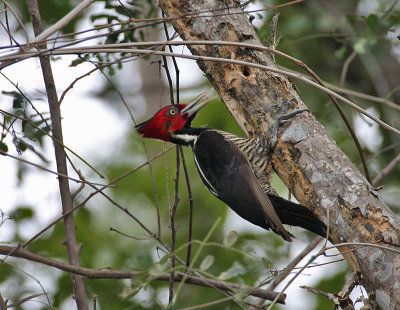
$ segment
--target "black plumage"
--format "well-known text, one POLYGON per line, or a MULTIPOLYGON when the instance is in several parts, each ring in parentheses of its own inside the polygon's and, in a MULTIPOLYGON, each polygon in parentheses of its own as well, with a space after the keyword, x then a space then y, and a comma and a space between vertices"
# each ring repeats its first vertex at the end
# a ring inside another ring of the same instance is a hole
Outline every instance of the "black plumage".
MULTIPOLYGON (((224 202, 241 217, 252 223, 265 229, 270 229, 281 236, 289 242, 293 236, 284 228, 283 224, 298 226, 323 236, 326 234, 326 226, 312 211, 303 206, 279 197, 270 184, 269 167, 268 161, 272 142, 266 139, 241 138, 227 132, 215 129, 190 127, 192 122, 198 111, 205 103, 198 104, 203 97, 210 92, 207 91, 197 97, 188 105, 181 104, 168 106, 161 109, 149 120, 136 126, 137 131, 144 137, 157 139, 191 147, 196 165, 203 182, 210 192, 224 202)), ((278 119, 274 128, 275 138, 280 123, 305 111, 299 110, 278 119)))
MULTIPOLYGON (((254 163, 259 163, 263 168, 269 154, 265 151, 265 159, 260 159, 252 154, 259 144, 255 139, 240 138, 228 133, 219 130, 205 129, 199 134, 192 147, 196 165, 204 184, 213 194, 224 202, 241 217, 252 223, 265 229, 270 229, 279 234, 286 240, 290 241, 292 235, 284 229, 283 224, 299 226, 322 236, 326 235, 326 227, 316 216, 312 211, 303 206, 279 197, 271 188, 267 194, 256 176, 253 168, 248 158, 252 158, 254 163), (239 146, 245 149, 247 153, 241 150, 239 146)), ((264 184, 264 188, 270 188, 269 184, 264 184)))

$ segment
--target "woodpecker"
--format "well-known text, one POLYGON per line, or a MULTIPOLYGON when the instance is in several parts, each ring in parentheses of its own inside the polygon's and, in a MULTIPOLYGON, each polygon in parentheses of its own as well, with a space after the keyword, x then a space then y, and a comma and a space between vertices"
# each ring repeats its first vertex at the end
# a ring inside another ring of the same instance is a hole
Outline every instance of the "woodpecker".
MULTIPOLYGON (((267 230, 271 229, 285 240, 292 241, 293 235, 284 228, 283 224, 301 227, 324 237, 326 233, 326 226, 311 210, 299 204, 290 201, 278 196, 276 192, 270 187, 270 177, 267 170, 271 146, 270 141, 254 138, 242 138, 221 130, 208 128, 197 128, 191 127, 191 123, 201 108, 205 106, 207 102, 200 103, 201 99, 205 97, 211 90, 201 94, 188 104, 170 105, 160 109, 153 117, 135 127, 138 133, 147 138, 151 138, 190 147, 193 152, 195 165, 204 184, 211 193, 225 203, 240 216, 250 222, 267 230)), ((279 122, 275 127, 279 128, 279 122)))

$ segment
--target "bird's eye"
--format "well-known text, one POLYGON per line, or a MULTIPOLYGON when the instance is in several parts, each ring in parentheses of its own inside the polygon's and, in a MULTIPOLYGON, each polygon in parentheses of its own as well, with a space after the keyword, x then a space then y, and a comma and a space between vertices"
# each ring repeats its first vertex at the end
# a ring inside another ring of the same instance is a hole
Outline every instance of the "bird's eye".
POLYGON ((172 116, 176 115, 177 113, 177 109, 176 108, 172 108, 168 110, 168 114, 172 116))

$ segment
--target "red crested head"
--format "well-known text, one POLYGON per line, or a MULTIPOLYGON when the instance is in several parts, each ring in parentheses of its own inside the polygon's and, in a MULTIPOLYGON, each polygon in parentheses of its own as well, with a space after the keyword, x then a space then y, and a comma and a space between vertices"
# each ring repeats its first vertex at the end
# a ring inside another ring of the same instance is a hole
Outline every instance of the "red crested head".
POLYGON ((208 101, 201 103, 199 103, 203 98, 209 94, 212 89, 210 89, 200 94, 189 103, 187 104, 170 105, 161 109, 151 118, 135 127, 138 133, 147 138, 151 138, 171 142, 171 137, 170 133, 180 131, 185 128, 189 128, 193 119, 197 114, 198 111, 208 103, 208 101))
POLYGON ((171 141, 170 132, 178 131, 184 128, 188 121, 193 119, 196 114, 194 112, 191 116, 187 111, 183 112, 181 111, 187 106, 184 104, 180 104, 178 105, 172 105, 165 107, 161 109, 151 118, 143 123, 139 124, 135 127, 138 133, 142 135, 143 137, 157 139, 169 142, 171 141))

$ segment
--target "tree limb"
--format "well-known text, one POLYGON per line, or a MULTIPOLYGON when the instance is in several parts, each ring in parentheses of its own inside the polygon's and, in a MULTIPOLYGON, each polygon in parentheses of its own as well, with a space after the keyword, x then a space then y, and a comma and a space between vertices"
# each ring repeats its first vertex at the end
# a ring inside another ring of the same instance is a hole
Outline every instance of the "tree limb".
MULTIPOLYGON (((145 274, 141 271, 118 270, 102 269, 91 269, 79 266, 68 264, 38 255, 26 250, 19 246, 15 247, 11 246, 0 246, 0 254, 10 256, 22 258, 35 262, 36 262, 74 274, 86 277, 89 279, 130 279, 136 276, 142 276, 145 274)), ((229 292, 234 293, 237 291, 243 291, 250 295, 269 300, 273 300, 278 294, 277 292, 261 289, 224 281, 202 278, 190 275, 185 275, 184 273, 175 271, 174 274, 174 281, 180 282, 185 278, 185 283, 196 285, 220 289, 229 292)), ((161 281, 170 281, 171 273, 163 273, 155 275, 148 274, 146 275, 149 279, 161 281)), ((286 296, 284 294, 277 302, 284 304, 286 296)))

